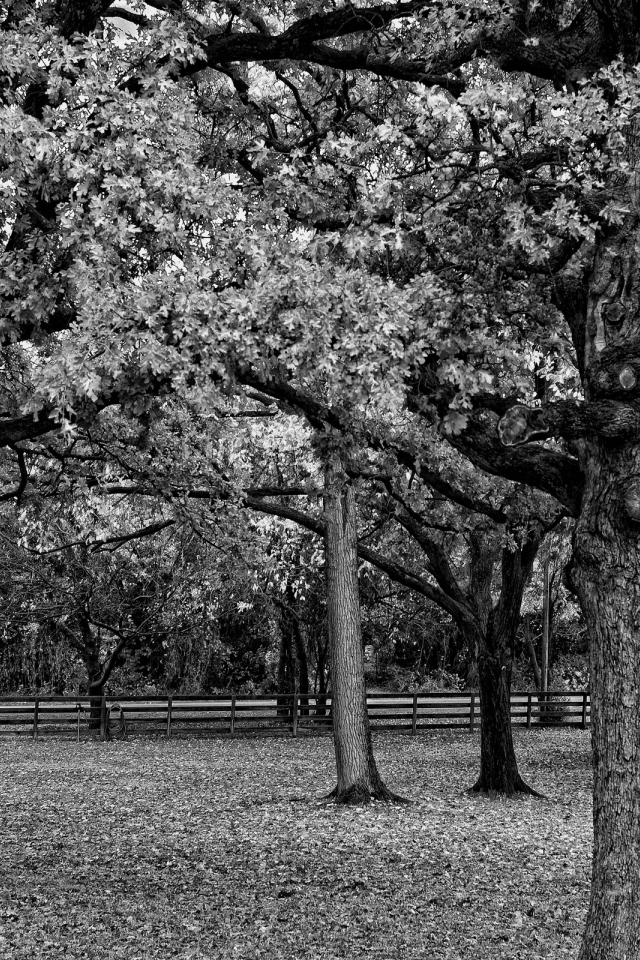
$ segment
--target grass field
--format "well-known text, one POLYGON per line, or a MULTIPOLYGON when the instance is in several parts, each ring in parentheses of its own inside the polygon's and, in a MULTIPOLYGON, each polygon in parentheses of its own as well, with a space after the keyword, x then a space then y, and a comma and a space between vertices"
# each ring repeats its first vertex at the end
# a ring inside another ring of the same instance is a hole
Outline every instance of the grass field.
POLYGON ((416 737, 379 733, 373 738, 379 765, 388 785, 414 802, 406 807, 335 808, 317 803, 333 786, 334 762, 330 738, 178 740, 142 738, 113 743, 7 739, 0 741, 3 780, 0 798, 0 958, 41 958, 153 960, 276 960, 472 960, 576 958, 587 903, 591 836, 591 779, 588 731, 554 729, 514 733, 522 773, 546 798, 507 802, 463 794, 477 773, 478 733, 440 731, 416 737))

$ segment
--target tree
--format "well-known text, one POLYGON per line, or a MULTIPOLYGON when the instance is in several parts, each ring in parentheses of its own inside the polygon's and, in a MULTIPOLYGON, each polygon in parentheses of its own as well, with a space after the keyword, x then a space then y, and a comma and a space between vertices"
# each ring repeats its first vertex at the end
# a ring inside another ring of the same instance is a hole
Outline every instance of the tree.
POLYGON ((333 726, 337 771, 337 784, 331 796, 336 803, 361 805, 372 799, 386 801, 399 800, 384 784, 377 769, 372 747, 366 695, 358 577, 356 510, 355 493, 338 456, 332 452, 325 467, 324 515, 329 651, 332 691, 333 726))
POLYGON ((54 429, 59 418, 84 417, 120 397, 140 413, 148 395, 197 381, 205 393, 212 378, 312 381, 321 371, 331 383, 332 400, 367 401, 381 383, 423 418, 427 434, 438 419, 450 442, 483 470, 547 491, 577 519, 572 578, 581 602, 591 641, 595 828, 593 894, 580 960, 621 960, 638 952, 640 939, 637 784, 640 778, 639 636, 636 620, 638 569, 637 287, 633 281, 638 229, 635 207, 639 13, 634 5, 614 0, 462 5, 422 2, 281 11, 268 5, 208 11, 180 4, 150 4, 160 16, 64 0, 35 7, 18 1, 4 6, 3 123, 6 135, 3 205, 7 241, 2 264, 3 319, 9 338, 42 343, 44 336, 72 328, 74 336, 55 339, 31 406, 40 417, 25 413, 24 397, 12 398, 2 422, 2 442, 15 444, 54 429), (112 14, 126 19, 139 31, 133 43, 113 43, 102 27, 112 14))

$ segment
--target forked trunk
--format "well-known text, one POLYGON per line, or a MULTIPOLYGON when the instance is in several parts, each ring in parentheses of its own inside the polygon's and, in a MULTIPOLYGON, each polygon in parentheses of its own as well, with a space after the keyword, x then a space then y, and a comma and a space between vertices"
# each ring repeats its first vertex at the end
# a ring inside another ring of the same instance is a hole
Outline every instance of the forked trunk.
POLYGON ((591 897, 580 960, 637 960, 640 956, 640 482, 640 446, 591 442, 585 446, 585 492, 576 531, 572 581, 577 590, 589 630, 591 659, 591 722, 594 774, 594 840, 591 897))
POLYGON ((333 731, 337 771, 337 785, 329 796, 338 804, 362 804, 373 800, 392 801, 397 799, 385 786, 379 774, 373 753, 367 709, 359 599, 355 495, 339 463, 331 461, 326 468, 324 505, 325 527, 325 548, 330 670, 332 682, 333 731))

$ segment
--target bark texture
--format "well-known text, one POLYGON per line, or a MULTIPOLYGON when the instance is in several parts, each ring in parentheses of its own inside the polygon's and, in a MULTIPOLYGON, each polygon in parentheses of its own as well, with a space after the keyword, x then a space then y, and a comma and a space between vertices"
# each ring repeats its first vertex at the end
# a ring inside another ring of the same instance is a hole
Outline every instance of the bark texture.
POLYGON ((510 713, 511 665, 503 663, 500 656, 486 654, 478 658, 478 671, 481 708, 481 752, 479 777, 471 789, 472 792, 498 793, 508 796, 519 794, 540 795, 524 781, 519 772, 513 741, 510 713))
POLYGON ((573 577, 589 629, 591 670, 591 714, 594 773, 594 839, 591 899, 580 960, 636 960, 640 953, 640 528, 625 515, 624 495, 625 479, 640 476, 640 449, 612 449, 601 443, 589 443, 586 452, 586 487, 583 507, 576 532, 573 577))
POLYGON ((326 530, 325 543, 330 667, 332 687, 333 726, 337 773, 337 784, 330 797, 338 804, 362 804, 374 800, 391 802, 399 799, 384 784, 378 771, 373 753, 367 709, 359 598, 355 494, 338 460, 331 460, 326 467, 324 506, 326 530))
MULTIPOLYGON (((638 494, 640 487, 640 442, 622 437, 613 440, 593 434, 582 442, 580 453, 584 482, 581 510, 575 530, 574 553, 570 574, 584 613, 590 640, 591 682, 591 722, 594 775, 594 840, 591 897, 580 960, 636 960, 640 955, 640 517, 638 494)), ((636 278, 640 225, 633 216, 622 228, 601 240, 590 274, 582 362, 586 400, 617 398, 621 393, 637 408, 640 400, 637 377, 628 372, 640 370, 640 292, 636 278)))
POLYGON ((499 793, 509 796, 520 794, 539 795, 520 777, 513 741, 510 711, 511 677, 515 640, 518 627, 523 592, 531 571, 540 540, 532 534, 520 549, 497 549, 489 537, 478 531, 472 535, 470 546, 470 603, 475 615, 468 637, 470 649, 474 651, 478 671, 481 712, 481 752, 479 777, 471 789, 475 792, 499 793), (497 603, 492 603, 493 571, 500 555, 502 584, 497 603))
MULTIPOLYGON (((581 513, 576 527, 572 576, 586 620, 590 638, 592 747, 594 766, 594 843, 591 900, 580 960, 631 960, 640 956, 640 518, 637 508, 638 481, 640 477, 640 443, 593 438, 584 442, 581 456, 585 482, 581 513)), ((585 393, 588 398, 609 394, 629 366, 637 367, 640 306, 633 278, 636 269, 638 224, 600 246, 592 272, 585 343, 585 393)), ((624 391, 638 403, 638 389, 635 382, 624 391)))

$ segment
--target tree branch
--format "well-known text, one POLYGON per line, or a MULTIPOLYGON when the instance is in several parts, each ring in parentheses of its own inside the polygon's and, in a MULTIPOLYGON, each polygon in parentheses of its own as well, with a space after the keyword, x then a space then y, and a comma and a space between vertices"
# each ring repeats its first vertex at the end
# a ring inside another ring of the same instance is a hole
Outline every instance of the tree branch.
POLYGON ((0 502, 5 502, 15 498, 18 506, 20 507, 21 499, 28 482, 28 473, 25 460, 24 451, 12 444, 8 445, 15 451, 17 455, 20 474, 20 480, 18 485, 14 490, 0 496, 0 502))
MULTIPOLYGON (((398 564, 359 543, 357 556, 388 575, 390 579, 420 594, 446 611, 459 624, 468 624, 471 618, 471 612, 465 602, 456 601, 442 590, 430 584, 421 577, 408 571, 398 564)), ((243 503, 250 509, 290 520, 322 537, 325 529, 323 521, 290 507, 246 496, 243 503)))
POLYGON ((464 430, 447 438, 449 443, 474 464, 487 473, 505 478, 514 482, 531 486, 548 493, 566 508, 571 516, 577 516, 584 484, 584 479, 577 459, 532 443, 527 449, 513 446, 508 447, 501 441, 497 431, 497 419, 494 414, 488 420, 486 413, 471 416, 464 430))
MULTIPOLYGON (((563 400, 533 408, 522 404, 513 405, 498 421, 497 428, 501 442, 509 447, 527 443, 535 439, 557 437, 573 440, 586 438, 595 434, 607 439, 636 439, 640 437, 640 407, 635 403, 624 403, 614 400, 589 401, 563 400)), ((629 391, 635 385, 635 375, 630 367, 624 367, 622 377, 628 369, 629 391)))

